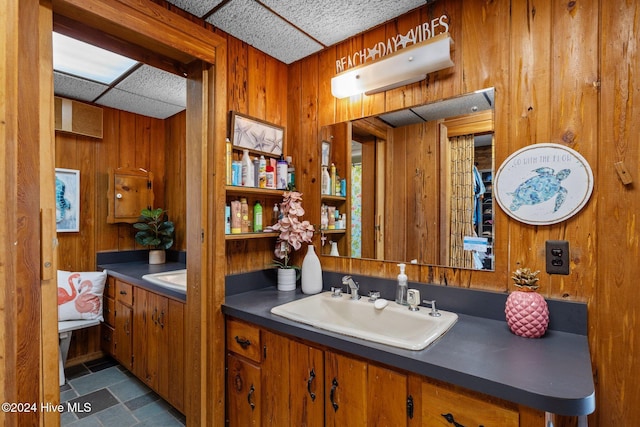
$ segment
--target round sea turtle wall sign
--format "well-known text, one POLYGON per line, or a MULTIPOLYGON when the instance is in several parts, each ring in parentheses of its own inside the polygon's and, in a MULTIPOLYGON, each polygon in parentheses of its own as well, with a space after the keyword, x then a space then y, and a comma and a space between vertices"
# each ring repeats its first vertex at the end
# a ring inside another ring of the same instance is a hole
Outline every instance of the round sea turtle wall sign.
POLYGON ((548 225, 566 220, 582 209, 588 201, 593 189, 593 173, 587 161, 576 151, 563 145, 550 143, 541 143, 525 147, 511 154, 499 168, 494 181, 494 196, 502 209, 513 218, 524 223, 535 225, 548 225))

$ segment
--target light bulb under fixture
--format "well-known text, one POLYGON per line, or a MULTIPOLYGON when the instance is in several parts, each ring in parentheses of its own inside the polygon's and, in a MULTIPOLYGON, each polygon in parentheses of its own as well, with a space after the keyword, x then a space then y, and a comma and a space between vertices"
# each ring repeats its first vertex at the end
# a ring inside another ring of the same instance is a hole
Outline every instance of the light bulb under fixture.
POLYGON ((451 47, 453 43, 449 33, 444 33, 417 44, 413 45, 381 58, 373 62, 361 65, 341 73, 332 78, 331 83, 332 94, 337 98, 344 98, 363 93, 369 95, 420 81, 426 78, 427 74, 455 65, 450 56, 451 47))

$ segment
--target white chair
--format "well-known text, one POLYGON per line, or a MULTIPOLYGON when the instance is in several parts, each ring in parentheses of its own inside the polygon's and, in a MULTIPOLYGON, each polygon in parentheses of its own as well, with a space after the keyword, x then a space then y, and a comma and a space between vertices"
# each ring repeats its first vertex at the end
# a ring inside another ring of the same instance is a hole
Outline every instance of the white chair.
POLYGON ((65 381, 64 366, 67 359, 70 343, 73 331, 99 325, 101 321, 98 319, 91 320, 80 320, 58 321, 59 338, 59 345, 60 349, 59 354, 59 380, 60 386, 64 385, 66 380, 65 381))

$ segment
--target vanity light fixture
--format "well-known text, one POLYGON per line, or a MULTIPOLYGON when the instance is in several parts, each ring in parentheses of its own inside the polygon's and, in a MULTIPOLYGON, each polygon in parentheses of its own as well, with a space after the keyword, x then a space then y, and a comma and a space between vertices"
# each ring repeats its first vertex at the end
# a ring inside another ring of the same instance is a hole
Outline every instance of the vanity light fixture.
POLYGON ((341 73, 332 78, 331 83, 332 94, 337 98, 344 98, 363 93, 369 95, 420 81, 426 78, 427 74, 447 68, 455 65, 451 59, 450 52, 453 41, 448 33, 443 33, 425 41, 399 50, 392 54, 383 57, 373 62, 358 66, 341 73))

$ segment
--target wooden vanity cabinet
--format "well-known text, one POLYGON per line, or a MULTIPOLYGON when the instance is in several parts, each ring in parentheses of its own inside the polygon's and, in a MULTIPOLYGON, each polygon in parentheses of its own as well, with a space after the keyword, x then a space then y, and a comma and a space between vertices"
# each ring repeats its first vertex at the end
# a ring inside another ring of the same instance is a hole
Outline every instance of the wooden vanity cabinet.
POLYGON ((135 296, 134 317, 134 341, 133 345, 134 361, 133 373, 180 411, 184 411, 184 304, 158 294, 136 287, 134 291, 135 296))
MULTIPOLYGON (((103 326, 103 349, 177 409, 181 412, 185 411, 184 387, 185 367, 184 348, 185 324, 184 303, 133 285, 110 276, 107 280, 109 285, 114 287, 113 335, 110 343, 108 336, 110 325, 103 326)), ((104 323, 108 323, 111 316, 106 314, 104 323)), ((109 304, 107 296, 105 307, 109 304)))
POLYGON ((133 329, 133 290, 132 285, 116 279, 115 284, 116 294, 114 318, 115 318, 114 341, 114 352, 113 356, 128 370, 133 370, 133 329))
POLYGON ((103 313, 104 321, 101 326, 101 347, 104 352, 110 355, 115 355, 115 343, 114 339, 115 325, 115 278, 108 275, 105 285, 103 296, 103 313))
POLYGON ((275 333, 251 324, 233 319, 227 319, 227 413, 229 426, 257 426, 261 425, 296 426, 398 426, 417 427, 422 425, 449 427, 453 425, 516 427, 541 427, 545 425, 545 416, 543 412, 417 375, 405 372, 275 333))

